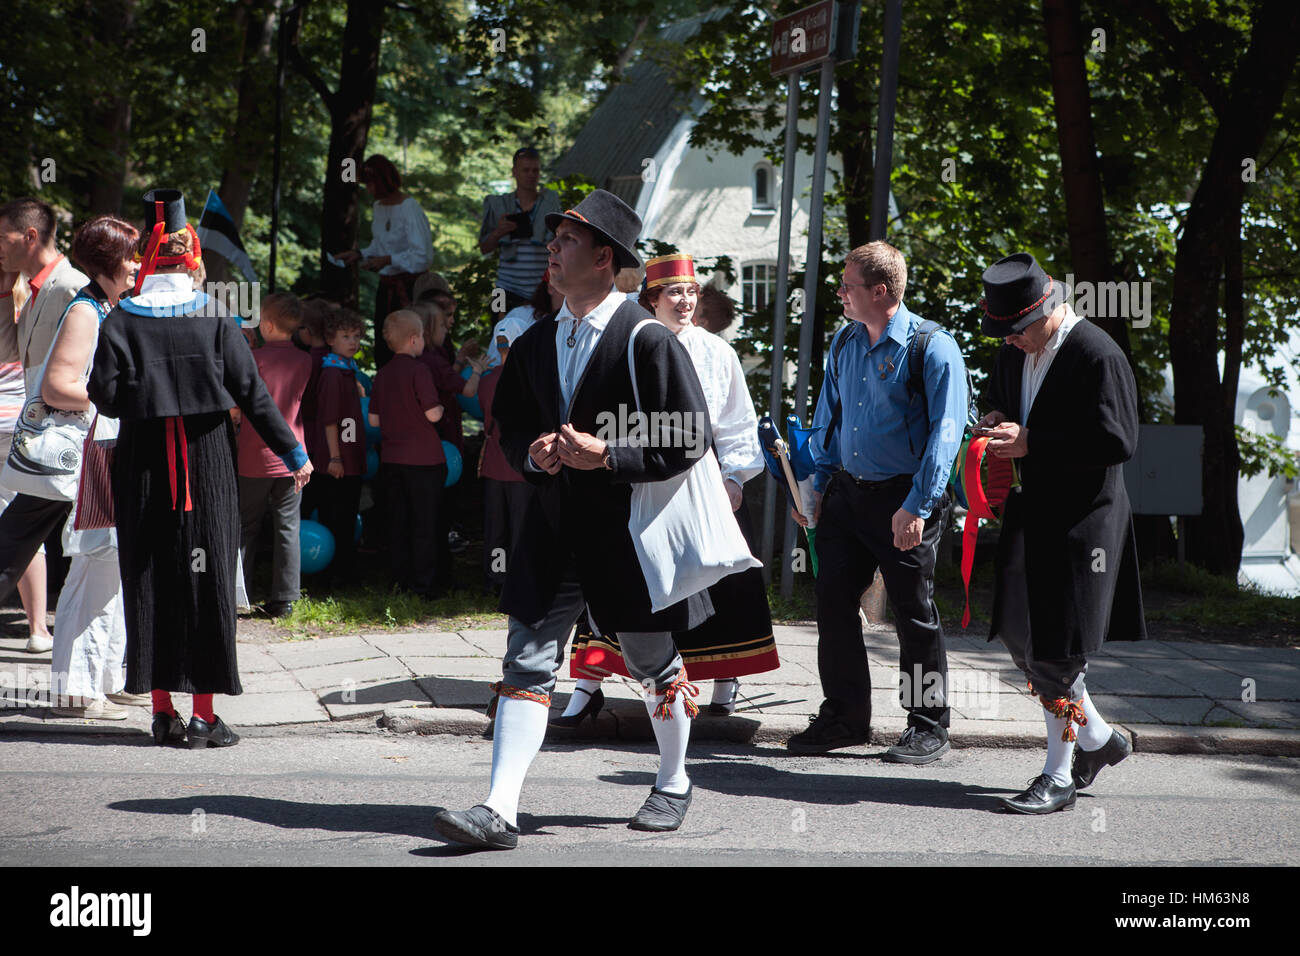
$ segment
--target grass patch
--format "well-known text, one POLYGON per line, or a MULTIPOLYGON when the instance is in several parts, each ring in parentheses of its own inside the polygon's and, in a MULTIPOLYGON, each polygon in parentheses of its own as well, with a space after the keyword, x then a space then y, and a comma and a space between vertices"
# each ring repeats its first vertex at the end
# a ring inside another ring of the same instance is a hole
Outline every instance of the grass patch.
POLYGON ((376 589, 341 589, 327 597, 316 598, 306 593, 294 606, 292 615, 278 622, 293 633, 293 638, 304 638, 320 634, 420 626, 431 630, 446 631, 491 627, 505 627, 506 617, 497 610, 497 597, 475 590, 457 590, 436 601, 430 601, 411 594, 388 592, 376 589))
POLYGON ((1188 563, 1181 566, 1174 562, 1158 562, 1144 567, 1141 574, 1144 591, 1165 593, 1189 598, 1146 609, 1148 619, 1196 626, 1207 629, 1235 629, 1243 626, 1286 628, 1293 632, 1300 628, 1300 597, 1285 597, 1266 593, 1253 586, 1242 586, 1234 579, 1215 575, 1188 563))

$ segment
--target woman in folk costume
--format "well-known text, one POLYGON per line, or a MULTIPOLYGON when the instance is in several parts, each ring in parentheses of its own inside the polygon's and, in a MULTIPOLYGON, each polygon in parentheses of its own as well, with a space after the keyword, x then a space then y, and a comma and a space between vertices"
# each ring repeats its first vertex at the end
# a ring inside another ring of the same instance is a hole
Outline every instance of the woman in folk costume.
POLYGON ((1074 807, 1077 791, 1090 785, 1102 768, 1119 763, 1131 753, 1129 742, 1103 719, 1083 683, 1088 661, 1106 642, 1143 640, 1146 634, 1134 532, 1122 467, 1134 452, 1139 434, 1135 378, 1123 353, 1104 331, 1072 312, 1066 287, 1049 276, 1027 252, 998 260, 983 273, 982 333, 1003 339, 985 395, 992 410, 979 421, 975 434, 988 436, 987 453, 1018 462, 1019 486, 1005 503, 996 559, 997 581, 989 639, 1001 639, 1042 704, 1047 730, 1047 756, 1043 769, 1024 792, 1002 800, 1005 810, 1041 815, 1074 807))
POLYGON ((126 624, 126 689, 133 693, 153 692, 153 737, 159 745, 188 738, 190 748, 233 745, 239 739, 213 711, 212 694, 241 694, 236 657, 235 575, 240 533, 233 426, 228 410, 234 406, 292 472, 299 491, 312 471, 309 459, 269 395, 236 319, 196 288, 204 276, 198 239, 186 220, 183 197, 177 190, 159 189, 146 194, 146 228, 140 240, 142 262, 132 296, 122 299, 102 324, 87 393, 101 414, 118 418, 121 425, 111 471, 126 624), (172 705, 170 691, 193 693, 193 715, 187 728, 172 705))
MULTIPOLYGON (((732 509, 751 551, 755 550, 754 530, 742 493, 744 483, 764 470, 757 434, 757 419, 737 354, 724 339, 692 323, 700 290, 690 255, 674 254, 647 260, 640 304, 677 335, 692 360, 707 400, 716 453, 732 509)), ((740 677, 777 669, 779 664, 765 588, 760 568, 752 568, 726 577, 708 590, 716 614, 695 629, 674 633, 674 640, 693 679, 715 680, 710 713, 724 715, 735 712, 740 677)), ((615 634, 598 635, 585 617, 579 621, 571 656, 571 674, 579 678, 565 714, 551 721, 553 726, 574 727, 587 715, 596 716, 604 704, 600 678, 610 673, 628 675, 615 634)))

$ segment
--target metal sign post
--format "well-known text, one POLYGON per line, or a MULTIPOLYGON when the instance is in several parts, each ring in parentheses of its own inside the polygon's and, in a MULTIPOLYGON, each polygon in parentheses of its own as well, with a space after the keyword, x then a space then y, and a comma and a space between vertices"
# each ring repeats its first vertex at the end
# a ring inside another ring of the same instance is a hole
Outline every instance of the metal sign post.
MULTIPOLYGON (((821 256, 824 199, 833 75, 836 60, 851 59, 856 52, 857 4, 841 4, 833 0, 823 0, 774 22, 771 65, 773 75, 790 74, 790 85, 787 100, 786 152, 782 194, 781 231, 774 316, 770 413, 775 423, 781 423, 781 389, 784 383, 784 346, 788 290, 789 246, 793 200, 794 147, 797 121, 798 74, 820 65, 818 116, 802 308, 799 315, 800 337, 796 384, 795 414, 806 423, 808 401, 810 361, 821 256)), ((787 514, 784 522, 781 594, 787 598, 793 594, 795 546, 798 540, 793 519, 787 514)), ((775 531, 772 496, 776 493, 776 482, 770 477, 767 482, 763 545, 766 554, 770 554, 775 531)))
MULTIPOLYGON (((773 303, 773 349, 771 355, 771 373, 769 413, 773 422, 779 423, 781 419, 784 372, 785 341, 792 211, 796 162, 798 107, 800 91, 798 73, 791 73, 787 80, 786 122, 780 206, 781 212, 775 297, 773 303)), ((773 476, 765 472, 764 516, 762 538, 763 572, 766 583, 771 583, 771 568, 768 558, 773 552, 775 533, 775 496, 781 493, 773 476)), ((782 551, 786 550, 784 542, 789 539, 793 522, 787 515, 782 551)))

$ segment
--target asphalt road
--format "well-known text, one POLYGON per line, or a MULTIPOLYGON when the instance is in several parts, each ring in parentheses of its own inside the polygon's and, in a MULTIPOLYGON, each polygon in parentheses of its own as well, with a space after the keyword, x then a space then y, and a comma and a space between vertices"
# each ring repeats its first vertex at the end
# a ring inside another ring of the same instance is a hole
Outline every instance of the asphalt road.
POLYGON ((466 866, 497 865, 1020 865, 1105 864, 1267 866, 1300 862, 1300 762, 1289 758, 1135 755, 1120 767, 1105 770, 1074 811, 1036 818, 994 812, 996 797, 1017 791, 1041 769, 1041 753, 1028 750, 961 750, 932 765, 916 768, 882 763, 879 745, 829 757, 792 757, 777 749, 702 744, 692 748, 688 766, 696 785, 695 802, 681 832, 655 836, 627 830, 625 824, 652 786, 655 757, 650 747, 548 745, 534 764, 522 800, 520 849, 503 853, 468 853, 440 842, 431 825, 437 809, 468 807, 486 796, 492 742, 471 737, 395 735, 379 731, 288 734, 269 730, 226 750, 161 750, 138 738, 60 734, 7 735, 0 743, 0 865, 466 866))

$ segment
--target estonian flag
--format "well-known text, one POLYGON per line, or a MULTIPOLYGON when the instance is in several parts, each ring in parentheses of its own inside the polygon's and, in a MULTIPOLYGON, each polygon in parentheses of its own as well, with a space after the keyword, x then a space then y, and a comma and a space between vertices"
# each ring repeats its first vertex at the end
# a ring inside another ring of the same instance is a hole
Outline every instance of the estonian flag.
POLYGON ((243 246, 232 218, 214 190, 210 189, 197 232, 204 253, 214 252, 225 258, 251 282, 256 278, 251 261, 243 246))

